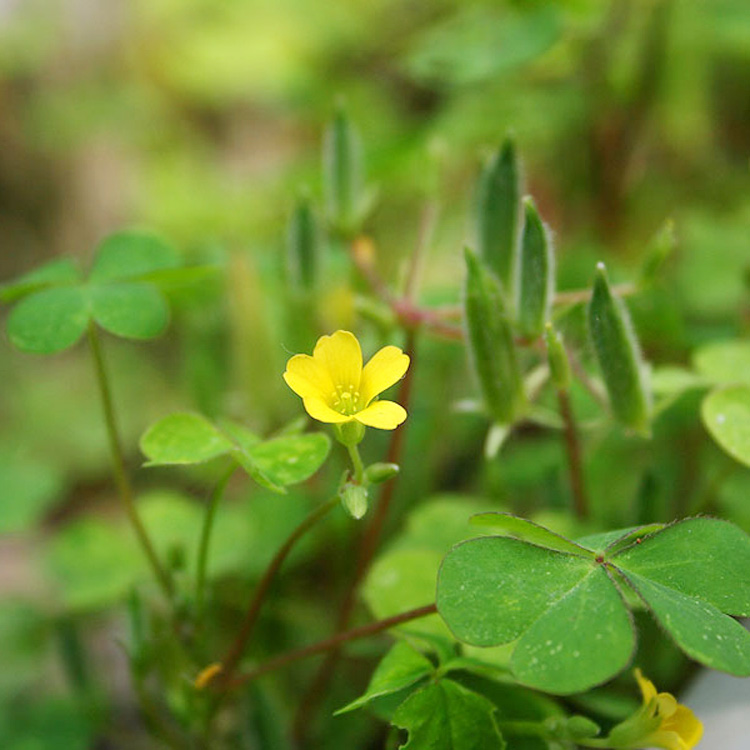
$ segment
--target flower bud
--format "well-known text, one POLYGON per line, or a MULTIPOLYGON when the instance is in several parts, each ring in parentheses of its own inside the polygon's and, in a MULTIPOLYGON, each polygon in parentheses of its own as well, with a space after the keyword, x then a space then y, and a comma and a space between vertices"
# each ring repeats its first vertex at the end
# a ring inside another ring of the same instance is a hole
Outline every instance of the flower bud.
POLYGON ((366 488, 362 485, 346 482, 339 491, 339 496, 343 506, 352 518, 359 520, 366 514, 368 507, 368 493, 366 488))
POLYGON ((365 479, 368 484, 379 484, 387 481, 398 475, 400 468, 396 463, 384 463, 378 462, 367 467, 365 471, 365 479))

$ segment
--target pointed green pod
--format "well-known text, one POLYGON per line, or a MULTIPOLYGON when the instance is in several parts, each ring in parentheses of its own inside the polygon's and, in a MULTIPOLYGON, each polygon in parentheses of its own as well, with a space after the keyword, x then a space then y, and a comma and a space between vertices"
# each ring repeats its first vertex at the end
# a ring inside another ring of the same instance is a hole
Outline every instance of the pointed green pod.
POLYGON ((298 200, 289 221, 287 243, 287 259, 288 279, 295 288, 299 289, 310 290, 314 288, 318 276, 319 254, 318 230, 314 213, 309 198, 303 197, 298 200))
POLYGON ((649 434, 650 401, 647 386, 646 370, 629 314, 623 302, 612 294, 607 278, 604 263, 598 263, 592 296, 588 310, 588 322, 590 334, 615 417, 625 426, 644 435, 649 434))
POLYGON ((502 424, 512 423, 522 412, 525 400, 521 375, 511 328, 498 282, 473 253, 467 249, 465 253, 467 272, 465 288, 465 309, 470 357, 488 410, 495 421, 502 424))
POLYGON ((569 360, 564 345, 561 334, 555 330, 551 323, 547 322, 544 334, 551 379, 553 383, 558 390, 568 390, 571 382, 571 373, 569 360))
POLYGON ((477 239, 479 255, 495 273, 502 283, 504 289, 512 300, 514 266, 520 237, 522 213, 520 171, 514 142, 507 138, 500 149, 484 168, 479 181, 476 218, 477 224, 477 239))
POLYGON ((535 338, 542 334, 548 316, 554 290, 554 259, 552 241, 549 231, 542 221, 532 199, 528 196, 524 201, 524 225, 518 260, 517 298, 516 309, 519 328, 524 336, 535 338))
POLYGON ((344 111, 339 109, 326 130, 323 149, 323 177, 326 212, 327 218, 337 230, 347 233, 353 232, 362 208, 363 200, 363 161, 361 141, 359 135, 344 111))

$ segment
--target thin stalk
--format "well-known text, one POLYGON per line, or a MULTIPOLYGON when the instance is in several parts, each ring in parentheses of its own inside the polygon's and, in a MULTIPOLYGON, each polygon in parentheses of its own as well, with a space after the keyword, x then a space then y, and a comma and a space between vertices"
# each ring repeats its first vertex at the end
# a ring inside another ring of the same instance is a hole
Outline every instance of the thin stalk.
POLYGON ((362 484, 364 477, 364 466, 357 446, 355 445, 347 444, 347 449, 351 460, 354 471, 354 481, 358 484, 362 484))
POLYGON ((560 413, 563 420, 564 427, 563 431, 568 462, 570 482, 574 509, 576 516, 581 519, 587 518, 589 514, 589 506, 583 474, 583 466, 581 446, 575 416, 573 412, 569 392, 565 389, 561 388, 557 390, 557 395, 560 413))
POLYGON ((412 610, 337 634, 327 639, 305 647, 284 653, 261 664, 254 669, 237 677, 230 683, 229 687, 237 687, 268 673, 276 670, 296 661, 334 649, 338 650, 346 642, 371 636, 400 624, 436 613, 437 609, 435 603, 412 610))
MULTIPOLYGON (((359 588, 369 568, 379 544, 395 491, 396 483, 394 478, 384 484, 379 501, 375 505, 371 520, 365 530, 360 547, 354 575, 345 593, 335 625, 335 633, 341 633, 347 627, 352 616, 359 588)), ((294 735, 299 739, 309 725, 309 717, 315 710, 334 672, 339 656, 339 649, 334 646, 320 666, 299 705, 294 724, 294 735)), ((411 358, 410 367, 401 383, 397 399, 408 411, 416 362, 415 332, 409 329, 404 349, 411 358)), ((402 427, 393 432, 389 445, 385 461, 389 463, 399 463, 406 429, 402 427)))
POLYGON ((156 579, 167 598, 171 600, 174 592, 173 580, 161 563, 145 528, 138 514, 129 478, 125 468, 124 454, 115 416, 110 388, 97 328, 93 321, 88 326, 88 337, 98 383, 113 465, 114 476, 121 500, 141 546, 148 560, 156 579))
POLYGON ((251 600, 240 631, 221 663, 221 670, 220 679, 223 684, 228 684, 249 641, 267 593, 273 579, 291 550, 299 539, 339 503, 339 498, 335 497, 315 509, 297 526, 277 552, 266 569, 251 600))
POLYGON ((224 494, 228 483, 236 468, 234 463, 219 480, 212 491, 206 510, 200 541, 196 571, 196 587, 195 592, 197 613, 200 618, 203 609, 207 563, 210 540, 217 508, 224 494))

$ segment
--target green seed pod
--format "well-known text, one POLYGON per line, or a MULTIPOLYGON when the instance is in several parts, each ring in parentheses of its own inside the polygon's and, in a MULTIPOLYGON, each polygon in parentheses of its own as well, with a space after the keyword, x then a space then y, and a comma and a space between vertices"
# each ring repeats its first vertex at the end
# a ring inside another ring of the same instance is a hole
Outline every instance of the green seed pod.
POLYGON ((516 308, 519 327, 523 335, 535 339, 543 332, 554 292, 554 258, 552 242, 549 231, 540 218, 532 199, 527 197, 524 202, 525 218, 519 256, 518 279, 518 294, 516 308))
POLYGON ((346 234, 356 233, 356 225, 364 202, 363 185, 363 162, 361 141, 357 132, 343 110, 339 109, 326 130, 323 149, 323 177, 326 212, 327 219, 335 229, 346 234))
POLYGON ((378 462, 367 467, 365 471, 365 478, 367 483, 372 484, 379 484, 389 480, 397 475, 401 469, 396 463, 384 463, 378 462))
POLYGON ((359 520, 366 514, 368 507, 368 493, 366 488, 361 485, 350 483, 345 483, 338 492, 343 506, 352 518, 359 520))
POLYGON ((520 236, 522 212, 519 166, 515 146, 512 140, 506 139, 501 148, 484 168, 479 180, 476 218, 477 226, 477 239, 479 255, 500 280, 509 299, 513 299, 513 276, 520 236))
POLYGON ((548 322, 545 328, 545 341, 547 350, 548 362, 552 381, 557 389, 568 391, 571 381, 571 374, 570 365, 567 353, 565 349, 561 335, 553 328, 552 324, 548 322))
POLYGON ((467 272, 465 291, 465 309, 470 357, 487 407, 494 421, 503 424, 512 423, 522 411, 525 401, 523 385, 510 323, 506 312, 500 287, 497 281, 472 252, 467 249, 465 253, 467 272))
POLYGON ((621 300, 613 296, 607 279, 604 263, 598 263, 592 296, 588 310, 588 322, 590 334, 608 393, 614 415, 623 425, 644 435, 649 435, 650 404, 646 382, 646 370, 628 312, 621 300))
POLYGON ((295 289, 312 290, 315 286, 318 274, 319 256, 318 231, 314 214, 309 199, 306 197, 299 199, 290 218, 288 227, 287 248, 287 259, 288 279, 295 289))

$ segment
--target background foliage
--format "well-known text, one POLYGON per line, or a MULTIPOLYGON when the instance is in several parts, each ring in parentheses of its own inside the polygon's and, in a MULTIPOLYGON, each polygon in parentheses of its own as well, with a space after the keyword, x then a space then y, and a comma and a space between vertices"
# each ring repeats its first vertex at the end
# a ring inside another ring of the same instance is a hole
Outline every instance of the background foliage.
MULTIPOLYGON (((464 244, 474 242, 473 208, 480 165, 512 131, 539 213, 554 230, 560 290, 591 286, 596 262, 605 260, 613 284, 637 278, 648 245, 667 217, 673 220, 679 248, 650 287, 628 300, 658 395, 670 397, 655 418, 649 443, 607 423, 586 433, 584 456, 592 516, 586 529, 571 522, 564 450, 556 434, 528 425, 504 447, 499 460, 483 461, 486 419, 450 411, 445 404, 476 396, 459 343, 423 337, 402 466, 386 549, 364 587, 365 600, 378 617, 425 603, 419 579, 389 590, 389 570, 429 570, 457 540, 476 535, 465 523, 472 511, 507 509, 535 519, 569 536, 702 512, 720 514, 750 532, 748 437, 711 423, 711 414, 750 411, 747 370, 750 95, 750 10, 744 0, 627 0, 376 2, 319 3, 314 0, 160 0, 112 3, 36 1, 0 4, 0 278, 9 280, 56 256, 73 257, 86 271, 100 238, 123 225, 152 227, 175 244, 186 263, 216 267, 202 282, 171 285, 172 324, 166 336, 146 345, 106 340, 117 404, 143 515, 159 549, 179 571, 190 570, 204 502, 218 473, 215 464, 182 470, 143 467, 137 439, 155 419, 180 410, 233 419, 266 436, 299 415, 298 402, 280 376, 289 352, 309 351, 319 332, 303 325, 286 293, 286 225, 298 194, 321 202, 321 133, 341 101, 363 136, 366 180, 376 202, 368 222, 382 275, 398 279, 416 242, 425 203, 440 207, 420 295, 427 304, 459 301, 464 244), (700 422, 701 407, 716 441, 741 463, 723 453, 700 422)), ((6 344, 0 356, 0 571, 0 732, 8 748, 150 747, 130 696, 126 659, 119 647, 138 608, 133 591, 148 586, 148 573, 113 496, 106 440, 86 352, 79 347, 49 359, 20 354, 6 344)), ((218 516, 209 568, 220 592, 220 615, 231 629, 248 591, 280 543, 309 509, 310 487, 279 495, 237 482, 218 516)), ((330 606, 347 578, 356 542, 342 513, 297 548, 260 627, 258 651, 271 653, 328 635, 330 606)), ((391 333, 357 304, 341 253, 330 247, 320 274, 323 330, 357 328, 371 351, 391 333)), ((645 619, 639 649, 661 687, 677 689, 691 667, 645 619)), ((326 709, 340 708, 361 693, 381 645, 359 644, 348 650, 326 709)), ((368 746, 382 730, 360 712, 322 723, 317 747, 368 746)), ((304 662, 263 682, 254 698, 285 724, 294 681, 308 680, 314 666, 304 662)), ((626 683, 606 695, 588 694, 578 701, 612 720, 628 712, 626 683)), ((583 362, 593 362, 580 305, 565 317, 566 332, 584 342, 583 362)), ((329 466, 311 487, 320 498, 337 482, 343 464, 329 466)), ((280 729, 254 716, 255 740, 271 748, 280 729)), ((582 422, 599 413, 583 389, 571 395, 582 422)), ((368 460, 382 460, 386 438, 368 439, 368 460)), ((192 710, 177 693, 163 698, 177 714, 192 710)), ((438 634, 443 625, 432 617, 420 624, 438 634)))

